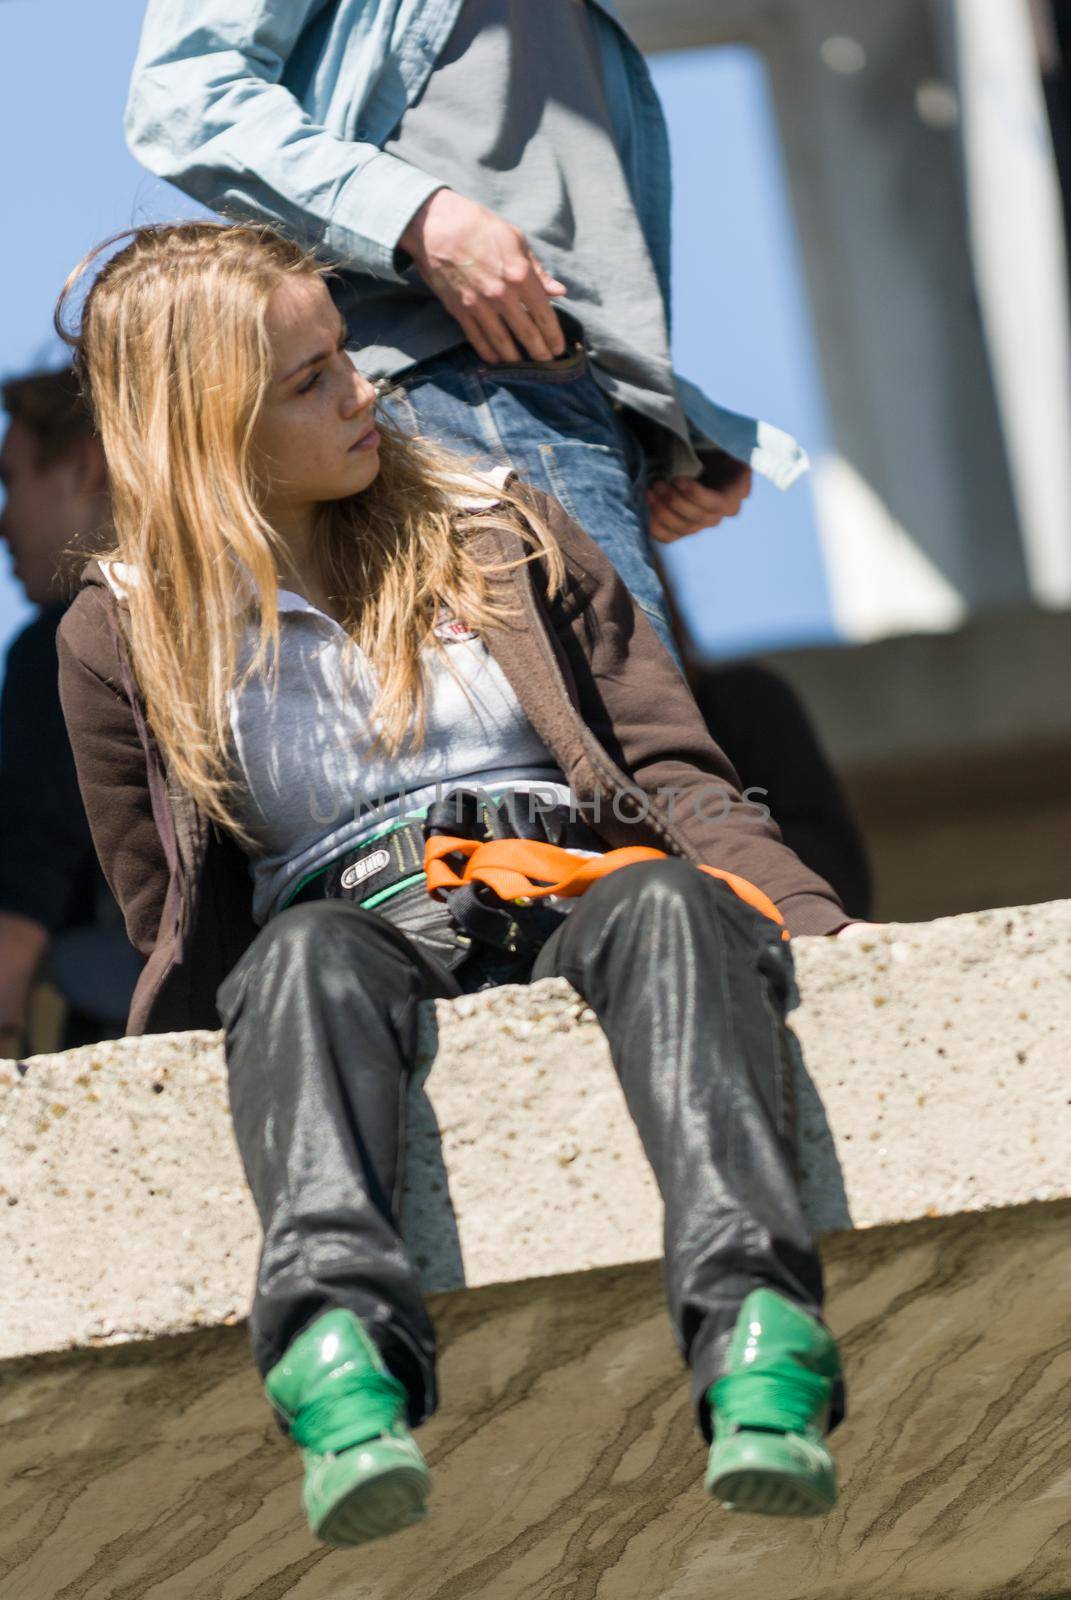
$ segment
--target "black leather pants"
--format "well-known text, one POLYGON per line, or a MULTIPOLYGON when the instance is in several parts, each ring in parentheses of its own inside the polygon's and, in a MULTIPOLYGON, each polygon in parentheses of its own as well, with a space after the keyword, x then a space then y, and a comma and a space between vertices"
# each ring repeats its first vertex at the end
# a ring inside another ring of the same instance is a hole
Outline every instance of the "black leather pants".
POLYGON ((524 972, 499 968, 456 945, 443 909, 422 893, 394 906, 395 923, 342 900, 325 900, 285 910, 266 926, 219 988, 236 1138, 265 1232, 250 1326, 255 1359, 263 1376, 305 1324, 329 1306, 347 1306, 361 1316, 410 1396, 411 1421, 420 1422, 435 1408, 435 1339, 395 1218, 401 1188, 407 1077, 415 1052, 418 1002, 431 996, 452 996, 496 982, 564 975, 596 1012, 665 1204, 665 1277, 670 1316, 683 1354, 692 1369, 699 1422, 706 1432, 705 1390, 718 1376, 741 1302, 757 1286, 773 1287, 817 1315, 822 1301, 821 1265, 800 1209, 794 1166, 793 1059, 784 1017, 795 996, 791 955, 777 928, 719 882, 673 859, 621 868, 585 893, 524 972))

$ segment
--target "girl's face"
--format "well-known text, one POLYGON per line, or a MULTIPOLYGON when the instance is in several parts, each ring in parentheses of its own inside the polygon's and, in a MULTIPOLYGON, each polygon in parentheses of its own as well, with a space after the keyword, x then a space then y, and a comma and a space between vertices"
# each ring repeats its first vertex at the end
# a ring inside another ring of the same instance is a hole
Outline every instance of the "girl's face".
POLYGON ((367 489, 379 471, 379 436, 373 424, 374 389, 359 373, 345 352, 345 326, 321 278, 305 276, 286 279, 273 293, 268 304, 266 323, 274 360, 274 375, 255 428, 254 445, 261 474, 266 479, 265 514, 270 522, 285 522, 310 511, 316 504, 342 499, 367 489))

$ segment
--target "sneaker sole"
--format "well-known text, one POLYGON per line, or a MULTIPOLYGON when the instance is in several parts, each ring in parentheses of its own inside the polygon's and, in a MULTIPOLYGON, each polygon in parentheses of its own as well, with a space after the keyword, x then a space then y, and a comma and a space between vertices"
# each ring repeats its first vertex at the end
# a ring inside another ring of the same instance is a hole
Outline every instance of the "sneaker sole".
POLYGON ((833 1509, 836 1500, 794 1475, 752 1469, 727 1472, 709 1483, 709 1492, 725 1509, 739 1513, 787 1517, 802 1517, 824 1515, 833 1509))
POLYGON ((371 1480, 357 1485, 334 1506, 314 1532, 324 1542, 340 1547, 353 1547, 401 1531, 422 1521, 426 1515, 429 1481, 426 1473, 415 1466, 400 1464, 371 1480))

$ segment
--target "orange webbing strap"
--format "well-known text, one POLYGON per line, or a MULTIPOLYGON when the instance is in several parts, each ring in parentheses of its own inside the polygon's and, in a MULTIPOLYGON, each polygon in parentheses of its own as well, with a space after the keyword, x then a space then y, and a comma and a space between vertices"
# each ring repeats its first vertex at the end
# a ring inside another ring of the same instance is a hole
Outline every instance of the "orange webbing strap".
MULTIPOLYGON (((507 839, 484 842, 436 834, 425 842, 425 870, 429 895, 475 882, 486 883, 502 901, 526 903, 551 896, 574 897, 583 894, 592 884, 614 870, 639 862, 666 858, 666 852, 652 847, 635 846, 616 849, 591 857, 580 857, 559 846, 533 840, 507 839), (460 874, 443 858, 457 854, 465 857, 464 869, 460 874)), ((746 879, 722 869, 701 865, 698 869, 725 882, 741 899, 783 928, 783 917, 769 897, 746 879)), ((781 937, 789 939, 785 928, 781 937)))

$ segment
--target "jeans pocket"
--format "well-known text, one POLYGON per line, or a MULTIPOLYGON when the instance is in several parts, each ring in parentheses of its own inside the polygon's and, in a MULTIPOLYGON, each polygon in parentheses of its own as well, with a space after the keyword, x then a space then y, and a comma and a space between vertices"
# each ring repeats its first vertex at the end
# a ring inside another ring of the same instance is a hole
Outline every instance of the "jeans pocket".
POLYGON ((559 385, 577 381, 588 374, 588 357, 583 345, 578 343, 558 357, 543 361, 529 359, 514 363, 480 363, 476 370, 482 380, 495 380, 505 383, 526 383, 559 385))
MULTIPOLYGON (((550 491, 574 521, 583 526, 598 522, 592 514, 593 506, 613 491, 612 478, 608 487, 604 487, 603 474, 614 472, 614 453, 611 446, 575 440, 562 443, 540 442, 537 447, 539 463, 550 491)), ((622 562, 616 550, 610 554, 620 571, 622 562)))
POLYGON ((594 378, 582 346, 573 352, 557 361, 493 365, 480 364, 471 375, 474 384, 494 418, 504 442, 511 451, 530 439, 548 438, 599 446, 616 453, 621 447, 617 419, 609 399, 594 378))

